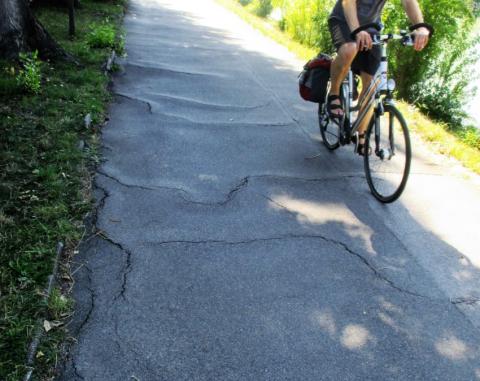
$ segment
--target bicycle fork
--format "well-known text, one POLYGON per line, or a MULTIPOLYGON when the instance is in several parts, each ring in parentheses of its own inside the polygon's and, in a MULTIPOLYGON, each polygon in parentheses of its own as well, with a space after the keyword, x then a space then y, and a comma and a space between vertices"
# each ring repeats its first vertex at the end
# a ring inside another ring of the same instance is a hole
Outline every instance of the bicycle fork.
POLYGON ((374 153, 382 160, 390 160, 395 155, 394 138, 394 119, 391 114, 389 114, 388 123, 388 147, 381 146, 381 117, 385 115, 385 111, 383 103, 377 98, 377 105, 375 109, 375 124, 374 128, 375 138, 375 148, 374 153))

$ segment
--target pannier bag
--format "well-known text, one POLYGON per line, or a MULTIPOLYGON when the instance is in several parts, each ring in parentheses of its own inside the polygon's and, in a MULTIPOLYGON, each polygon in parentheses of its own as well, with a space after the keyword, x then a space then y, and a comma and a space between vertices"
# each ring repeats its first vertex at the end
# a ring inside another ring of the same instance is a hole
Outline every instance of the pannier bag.
POLYGON ((325 54, 321 53, 316 57, 306 63, 302 71, 299 76, 299 87, 300 95, 304 100, 317 103, 324 103, 325 101, 328 83, 330 76, 330 69, 332 58, 325 54))

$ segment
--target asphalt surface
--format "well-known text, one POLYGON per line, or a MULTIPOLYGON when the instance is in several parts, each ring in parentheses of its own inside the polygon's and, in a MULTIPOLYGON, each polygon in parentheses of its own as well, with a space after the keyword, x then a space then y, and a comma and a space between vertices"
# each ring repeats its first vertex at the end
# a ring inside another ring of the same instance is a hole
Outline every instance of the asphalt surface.
POLYGON ((480 253, 478 241, 480 206, 478 179, 447 160, 431 154, 415 139, 416 156, 409 185, 402 199, 393 205, 382 206, 371 197, 363 175, 363 165, 348 146, 331 154, 322 147, 316 125, 314 105, 299 100, 295 81, 302 64, 283 48, 265 38, 209 0, 131 0, 125 23, 128 56, 114 82, 115 101, 110 108, 110 121, 103 131, 103 161, 96 178, 97 207, 91 235, 85 240, 76 259, 75 284, 76 313, 70 328, 77 339, 59 379, 64 380, 480 380, 480 253))

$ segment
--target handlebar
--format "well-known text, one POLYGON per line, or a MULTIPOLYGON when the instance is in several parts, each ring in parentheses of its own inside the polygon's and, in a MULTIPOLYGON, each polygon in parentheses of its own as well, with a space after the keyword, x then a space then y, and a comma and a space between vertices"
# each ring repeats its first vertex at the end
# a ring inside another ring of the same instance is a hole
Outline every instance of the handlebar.
MULTIPOLYGON (((405 46, 412 46, 414 43, 415 35, 413 32, 417 29, 423 27, 429 30, 430 34, 430 38, 434 32, 434 28, 430 25, 426 23, 419 23, 409 27, 410 33, 404 30, 400 30, 400 34, 388 34, 380 35, 376 33, 368 32, 372 35, 373 45, 380 45, 386 43, 391 40, 401 40, 401 43, 405 46)), ((364 25, 363 25, 356 29, 351 33, 351 38, 355 39, 357 34, 362 31, 368 31, 368 29, 374 29, 379 32, 383 29, 383 25, 379 23, 369 23, 364 25)))
POLYGON ((412 33, 408 33, 405 31, 400 31, 400 34, 386 34, 382 35, 376 34, 372 34, 372 41, 373 45, 381 45, 388 42, 388 41, 395 40, 400 40, 403 46, 413 46, 414 44, 415 35, 412 33))

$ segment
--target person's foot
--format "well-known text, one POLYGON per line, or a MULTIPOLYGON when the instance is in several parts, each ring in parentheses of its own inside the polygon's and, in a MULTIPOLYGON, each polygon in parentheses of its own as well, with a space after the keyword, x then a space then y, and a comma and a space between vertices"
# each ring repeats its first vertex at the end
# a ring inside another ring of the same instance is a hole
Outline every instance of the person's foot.
MULTIPOLYGON (((352 140, 355 144, 355 153, 359 154, 360 156, 364 156, 366 147, 365 144, 365 133, 361 133, 363 134, 356 134, 352 140)), ((368 147, 368 155, 370 155, 371 151, 371 147, 368 147)))
POLYGON ((341 121, 344 116, 344 112, 339 95, 332 94, 328 96, 327 101, 327 111, 330 118, 330 119, 336 123, 340 124, 341 121))

